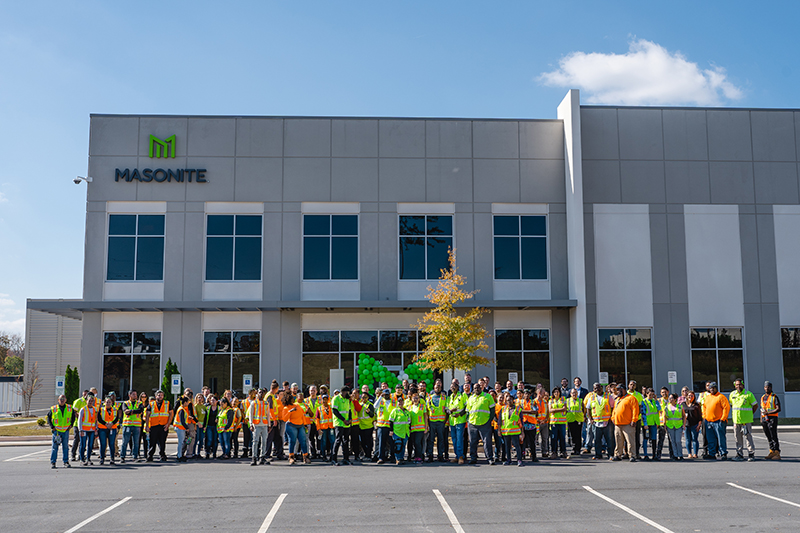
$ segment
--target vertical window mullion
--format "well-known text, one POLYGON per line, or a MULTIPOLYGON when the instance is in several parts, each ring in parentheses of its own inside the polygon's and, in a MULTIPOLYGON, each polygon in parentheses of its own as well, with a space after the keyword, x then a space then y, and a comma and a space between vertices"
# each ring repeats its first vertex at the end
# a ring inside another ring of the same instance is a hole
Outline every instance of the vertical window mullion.
POLYGON ((135 219, 134 240, 133 266, 133 280, 136 281, 138 280, 138 244, 139 240, 138 229, 138 216, 137 214, 135 219))
POLYGON ((232 258, 231 256, 232 266, 231 274, 232 281, 236 281, 236 250, 237 242, 236 221, 237 215, 234 215, 233 231, 232 240, 233 240, 232 245, 232 258))
POLYGON ((518 228, 517 241, 518 239, 519 261, 519 280, 523 280, 523 272, 522 241, 521 218, 521 216, 517 216, 518 228))

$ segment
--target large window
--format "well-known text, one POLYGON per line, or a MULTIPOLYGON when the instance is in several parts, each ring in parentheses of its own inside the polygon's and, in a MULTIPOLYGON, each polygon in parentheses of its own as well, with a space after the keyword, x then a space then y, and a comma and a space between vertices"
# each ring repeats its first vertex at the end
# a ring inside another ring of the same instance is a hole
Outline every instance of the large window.
POLYGON ((545 215, 495 215, 493 223, 494 247, 494 280, 544 280, 548 278, 547 255, 547 220, 545 215))
POLYGON ((351 386, 358 382, 357 369, 358 354, 365 353, 380 361, 390 371, 398 374, 407 366, 412 363, 416 354, 424 350, 424 346, 415 330, 365 330, 361 331, 303 331, 303 370, 302 379, 304 388, 311 384, 330 384, 330 369, 345 369, 345 384, 351 386))
POLYGON ((256 281, 261 280, 262 249, 262 215, 208 215, 207 219, 206 258, 206 281, 256 281))
POLYGON ((790 391, 795 392, 800 391, 800 327, 781 328, 782 345, 783 367, 783 372, 785 391, 790 391))
POLYGON ((107 269, 106 280, 111 281, 163 281, 164 238, 165 220, 163 215, 110 214, 109 219, 109 227, 107 269))
POLYGON ((256 331, 221 331, 215 332, 205 331, 204 339, 203 383, 209 387, 213 393, 221 394, 227 389, 242 391, 243 385, 243 375, 248 374, 253 375, 252 388, 259 388, 259 371, 260 333, 256 331))
POLYGON ((441 278, 440 269, 448 269, 448 249, 452 248, 453 244, 452 215, 399 215, 399 279, 404 280, 431 280, 441 278))
POLYGON ((729 392, 733 391, 733 381, 738 378, 744 379, 744 355, 742 337, 742 328, 708 327, 710 328, 691 328, 691 342, 693 382, 693 387, 696 392, 705 391, 705 381, 716 381, 721 392, 729 392))
POLYGON ((639 386, 653 387, 652 368, 652 355, 651 328, 645 328, 637 329, 627 328, 612 329, 599 329, 599 372, 609 372, 609 382, 621 383, 627 386, 630 380, 635 380, 639 386))
POLYGON ((129 390, 134 390, 152 395, 160 388, 161 377, 160 373, 161 337, 161 332, 104 332, 103 380, 102 393, 104 397, 113 391, 119 401, 127 399, 129 390))
POLYGON ((496 380, 504 384, 508 379, 509 373, 516 372, 519 379, 526 383, 533 384, 541 383, 544 388, 549 390, 550 384, 550 360, 549 329, 497 329, 495 334, 496 380))
POLYGON ((358 280, 358 215, 303 215, 303 280, 358 280))

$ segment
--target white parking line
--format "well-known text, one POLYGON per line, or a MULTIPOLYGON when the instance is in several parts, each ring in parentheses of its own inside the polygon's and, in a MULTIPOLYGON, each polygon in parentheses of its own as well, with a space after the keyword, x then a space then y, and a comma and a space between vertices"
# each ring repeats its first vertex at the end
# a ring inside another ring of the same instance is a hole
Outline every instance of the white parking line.
POLYGON ((31 453, 20 456, 15 457, 4 460, 4 462, 9 462, 39 454, 41 453, 45 453, 50 451, 52 450, 44 449, 46 450, 42 450, 35 452, 31 453))
POLYGON ((734 483, 728 482, 727 484, 733 487, 764 497, 786 504, 800 508, 800 504, 789 501, 779 498, 760 492, 738 485, 734 483))
POLYGON ((282 503, 288 494, 283 492, 278 498, 259 529, 257 533, 265 533, 268 529, 282 503))
MULTIPOLYGON (((782 444, 787 444, 791 445, 800 446, 800 444, 792 442, 784 441, 780 441, 779 439, 779 444, 784 445, 782 444)), ((753 437, 763 440, 769 440, 765 437, 757 435, 753 435, 753 437)))
POLYGON ((85 520, 72 528, 63 533, 73 533, 92 521, 101 516, 105 514, 119 506, 125 503, 133 497, 127 497, 109 507, 85 520))
POLYGON ((589 492, 614 505, 651 526, 665 533, 673 533, 672 531, 625 506, 598 492, 588 486, 582 486, 589 492))
POLYGON ((448 517, 452 526, 457 533, 465 533, 452 510, 439 490, 433 488, 433 493, 435 494, 441 505, 444 511, 448 517))

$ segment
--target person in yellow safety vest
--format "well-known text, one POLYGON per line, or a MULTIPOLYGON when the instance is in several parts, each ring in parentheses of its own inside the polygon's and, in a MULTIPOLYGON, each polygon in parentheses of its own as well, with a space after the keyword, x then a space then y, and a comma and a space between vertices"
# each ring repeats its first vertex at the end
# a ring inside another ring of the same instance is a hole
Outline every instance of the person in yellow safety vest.
POLYGON ((188 460, 186 455, 191 443, 188 436, 188 429, 192 419, 187 408, 190 399, 185 396, 181 396, 178 401, 178 405, 172 425, 176 431, 177 441, 177 462, 182 463, 188 460))
POLYGON ((502 391, 498 395, 497 389, 491 389, 488 394, 490 395, 495 403, 494 411, 495 416, 491 423, 492 427, 492 433, 495 458, 495 462, 506 462, 506 456, 503 437, 501 436, 499 422, 500 416, 500 412, 505 404, 505 400, 502 391))
MULTIPOLYGON (((72 408, 76 415, 80 412, 80 409, 86 406, 88 397, 91 392, 87 389, 83 391, 82 396, 76 399, 72 404, 72 408)), ((80 428, 76 426, 75 428, 71 454, 73 463, 74 461, 75 463, 80 443, 80 428)))
POLYGON ((225 460, 231 458, 231 438, 235 425, 235 413, 229 399, 223 396, 220 402, 219 414, 217 416, 217 429, 222 450, 220 459, 225 460))
POLYGON ((172 413, 170 409, 170 402, 164 398, 164 391, 158 390, 155 395, 155 399, 149 403, 147 410, 146 427, 149 434, 150 446, 148 454, 147 461, 151 463, 158 445, 161 461, 163 462, 167 461, 167 456, 165 450, 167 437, 171 420, 172 413))
POLYGON ((406 409, 403 401, 397 401, 397 405, 392 409, 389 415, 390 429, 393 435, 394 447, 395 464, 399 465, 403 464, 403 458, 406 442, 410 434, 411 418, 411 414, 406 409))
POLYGON ((103 465, 105 461, 106 449, 108 448, 110 452, 110 464, 115 465, 114 461, 117 430, 119 426, 119 421, 121 417, 121 412, 117 407, 114 401, 111 397, 107 397, 104 405, 99 409, 98 416, 98 435, 100 442, 100 465, 103 465))
POLYGON ((598 460, 602 459, 602 452, 604 445, 609 458, 613 457, 614 443, 611 432, 610 421, 612 409, 608 398, 604 396, 604 390, 602 385, 594 382, 590 400, 588 405, 587 412, 588 421, 594 428, 594 453, 593 460, 598 460))
POLYGON ((201 392, 194 396, 193 412, 197 421, 196 426, 196 438, 193 447, 193 452, 191 456, 201 458, 201 454, 205 446, 205 423, 208 409, 204 395, 201 392))
POLYGON ((269 429, 266 456, 274 455, 279 460, 285 459, 283 444, 283 428, 285 423, 282 418, 283 406, 280 396, 278 382, 274 379, 270 386, 270 391, 266 397, 266 402, 269 407, 271 420, 269 429))
POLYGON ((548 395, 546 390, 542 387, 537 390, 537 396, 536 400, 537 410, 537 421, 539 437, 541 442, 541 458, 549 458, 550 440, 549 418, 550 419, 548 395))
POLYGON ((428 428, 426 411, 420 401, 419 393, 415 391, 411 393, 411 404, 408 409, 411 416, 411 426, 410 430, 413 449, 413 459, 414 463, 418 464, 422 462, 424 454, 423 446, 425 433, 428 428))
POLYGON ((686 424, 685 414, 682 407, 677 405, 678 397, 676 394, 669 394, 668 403, 664 411, 665 423, 669 438, 669 444, 671 448, 672 459, 678 461, 683 460, 682 443, 681 441, 683 430, 686 424))
POLYGON ((522 456, 522 449, 520 443, 520 439, 522 435, 522 430, 521 409, 515 405, 509 391, 503 393, 504 400, 500 415, 500 432, 503 438, 506 459, 503 464, 507 466, 511 464, 511 449, 513 445, 515 451, 517 460, 517 466, 523 466, 522 456))
POLYGON ((351 409, 350 438, 350 450, 353 456, 353 461, 360 461, 361 457, 360 435, 359 422, 359 414, 361 407, 359 400, 360 394, 357 388, 354 388, 349 394, 351 409))
POLYGON ((524 437, 522 444, 523 455, 527 447, 530 451, 532 462, 538 462, 536 451, 536 439, 538 423, 537 415, 538 411, 538 407, 536 402, 533 398, 533 392, 529 389, 525 387, 522 393, 518 392, 517 406, 519 407, 522 418, 523 433, 524 437))
POLYGON ((426 459, 428 463, 433 462, 433 457, 434 441, 436 441, 437 449, 437 456, 436 458, 438 462, 445 462, 447 458, 448 449, 445 431, 447 417, 446 408, 446 396, 443 392, 443 382, 439 378, 434 382, 433 390, 425 400, 428 417, 428 426, 429 428, 426 445, 426 459))
POLYGON ((760 404, 760 419, 764 433, 769 442, 770 452, 765 458, 771 460, 781 460, 779 439, 777 430, 779 413, 781 412, 781 405, 778 396, 773 393, 772 383, 765 380, 764 387, 765 394, 761 397, 760 404))
POLYGON ((122 403, 122 441, 120 449, 120 463, 125 463, 126 455, 126 451, 129 447, 134 460, 139 459, 139 450, 142 415, 144 411, 144 405, 139 402, 136 390, 129 391, 129 400, 122 403))
POLYGON ((641 446, 641 429, 642 427, 641 416, 643 396, 637 389, 637 382, 634 380, 629 380, 627 393, 635 397, 639 405, 639 414, 636 420, 635 431, 635 445, 636 449, 635 452, 629 451, 629 455, 637 457, 640 455, 639 450, 641 446))
POLYGON ((77 426, 80 430, 80 449, 79 454, 81 463, 85 466, 92 465, 91 457, 93 450, 94 439, 97 429, 97 410, 95 406, 95 396, 89 395, 87 399, 87 405, 81 408, 78 414, 77 426))
POLYGON ((491 422, 494 418, 495 414, 495 404, 490 395, 484 393, 479 383, 473 390, 467 401, 469 441, 470 441, 470 459, 469 464, 477 464, 477 449, 479 441, 483 441, 485 456, 491 466, 495 463, 493 456, 491 422))
POLYGON ((377 458, 377 464, 383 464, 390 459, 394 446, 390 435, 391 431, 390 426, 391 426, 390 417, 391 413, 395 408, 391 396, 391 390, 388 388, 384 388, 381 395, 376 401, 376 420, 377 446, 374 454, 377 458))
POLYGON ((592 390, 586 394, 582 400, 584 409, 584 412, 587 419, 586 424, 586 430, 585 453, 591 454, 594 447, 595 437, 595 427, 589 418, 590 408, 590 403, 594 396, 594 391, 592 390))
POLYGON ((351 389, 346 385, 341 389, 340 394, 334 396, 331 403, 333 414, 333 423, 335 435, 335 440, 333 449, 330 459, 332 464, 339 465, 353 465, 350 461, 350 432, 352 413, 352 409, 350 397, 351 389), (337 463, 337 456, 340 448, 342 449, 343 457, 342 463, 337 463))
POLYGON ((737 378, 734 382, 734 388, 736 389, 729 394, 729 399, 734 427, 734 433, 736 440, 736 455, 733 460, 736 461, 744 461, 743 457, 744 439, 747 438, 748 455, 749 453, 748 461, 755 461, 755 448, 752 436, 752 424, 755 412, 758 408, 759 404, 752 392, 745 390, 743 380, 737 378))
POLYGON ((652 452, 653 460, 661 459, 656 450, 656 445, 659 429, 659 423, 662 411, 661 405, 656 398, 655 392, 652 388, 648 388, 646 397, 642 403, 642 409, 641 418, 644 437, 642 442, 643 454, 642 458, 645 462, 650 460, 648 453, 648 443, 652 452))
POLYGON ((58 454, 59 445, 61 445, 63 466, 67 468, 71 467, 69 460, 69 432, 75 423, 76 415, 71 406, 66 403, 66 396, 62 394, 58 399, 58 403, 50 408, 47 415, 47 422, 52 432, 52 448, 50 461, 52 470, 56 468, 56 461, 58 454))
POLYGON ((248 392, 241 405, 242 417, 243 448, 242 455, 243 459, 249 457, 252 446, 252 433, 249 422, 246 417, 251 403, 256 400, 257 393, 257 389, 253 388, 248 391, 248 392))
POLYGON ((362 392, 360 396, 360 410, 358 415, 359 419, 358 429, 360 434, 359 439, 363 456, 366 461, 372 459, 374 445, 373 432, 375 420, 375 409, 370 400, 370 396, 368 392, 362 392))
POLYGON ((314 385, 309 385, 309 395, 305 401, 309 412, 312 418, 311 424, 308 429, 309 451, 311 459, 317 459, 319 455, 319 432, 316 425, 316 415, 318 408, 321 403, 321 399, 317 391, 317 387, 314 385))
POLYGON ((271 464, 266 457, 269 427, 271 419, 270 411, 265 400, 266 390, 262 388, 257 391, 255 399, 250 402, 247 417, 252 436, 251 447, 251 466, 271 464))
POLYGON ((332 451, 334 439, 333 436, 333 415, 329 397, 326 393, 322 393, 316 413, 316 426, 320 436, 320 441, 319 450, 320 458, 324 461, 328 461, 332 451))
POLYGON ((450 437, 452 442, 455 457, 451 461, 460 464, 464 464, 466 459, 464 447, 464 434, 467 417, 466 404, 468 395, 461 392, 459 384, 456 380, 451 383, 451 389, 450 393, 446 398, 446 412, 448 419, 450 437))
POLYGON ((567 458, 566 448, 567 409, 565 400, 561 396, 561 387, 554 387, 548 404, 548 408, 550 415, 551 458, 556 459, 559 457, 558 450, 560 450, 560 458, 567 458))
MULTIPOLYGON (((662 455, 664 441, 668 438, 668 434, 666 426, 666 414, 665 416, 666 407, 669 403, 669 389, 663 386, 660 390, 660 396, 657 400, 659 411, 659 415, 657 421, 657 443, 654 444, 653 449, 653 455, 655 460, 660 460, 662 455)), ((672 448, 668 442, 667 447, 669 458, 673 459, 672 448)), ((642 415, 644 412, 644 407, 642 404, 642 415)))
POLYGON ((701 413, 703 420, 701 423, 701 432, 703 439, 701 458, 704 459, 709 459, 708 448, 707 428, 705 422, 705 399, 710 393, 710 387, 711 381, 705 381, 705 390, 696 398, 701 408, 701 413))
POLYGON ((567 427, 570 434, 573 447, 572 455, 576 456, 580 455, 582 438, 581 437, 584 420, 584 413, 582 401, 578 396, 578 390, 573 387, 570 391, 570 397, 566 399, 567 409, 566 415, 567 417, 567 427))

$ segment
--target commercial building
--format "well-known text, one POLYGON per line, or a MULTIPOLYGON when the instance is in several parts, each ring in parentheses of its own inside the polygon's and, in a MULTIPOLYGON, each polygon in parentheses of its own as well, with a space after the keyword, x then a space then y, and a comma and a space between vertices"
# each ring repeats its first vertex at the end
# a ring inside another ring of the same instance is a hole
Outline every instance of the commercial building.
MULTIPOLYGON (((552 386, 564 377, 595 381, 606 371, 613 382, 635 379, 642 385, 668 385, 668 372, 676 372, 678 385, 700 387, 709 379, 729 391, 736 376, 758 393, 765 379, 773 381, 788 415, 800 416, 800 280, 795 271, 800 259, 800 196, 798 189, 798 111, 782 110, 580 106, 578 91, 569 91, 554 120, 149 116, 92 115, 91 120, 83 299, 28 301, 28 366, 35 360, 63 375, 51 345, 61 333, 46 316, 81 325, 80 370, 82 386, 101 385, 104 392, 158 389, 167 358, 177 363, 186 386, 241 389, 248 374, 256 386, 277 379, 309 384, 328 381, 331 369, 343 369, 347 382, 356 379, 358 353, 371 354, 399 372, 422 347, 412 325, 430 306, 424 295, 446 264, 447 247, 457 248, 457 266, 476 294, 474 303, 492 310, 484 319, 495 364, 472 373, 504 381, 512 373, 526 381, 552 386)), ((50 403, 52 388, 39 401, 50 403)))

